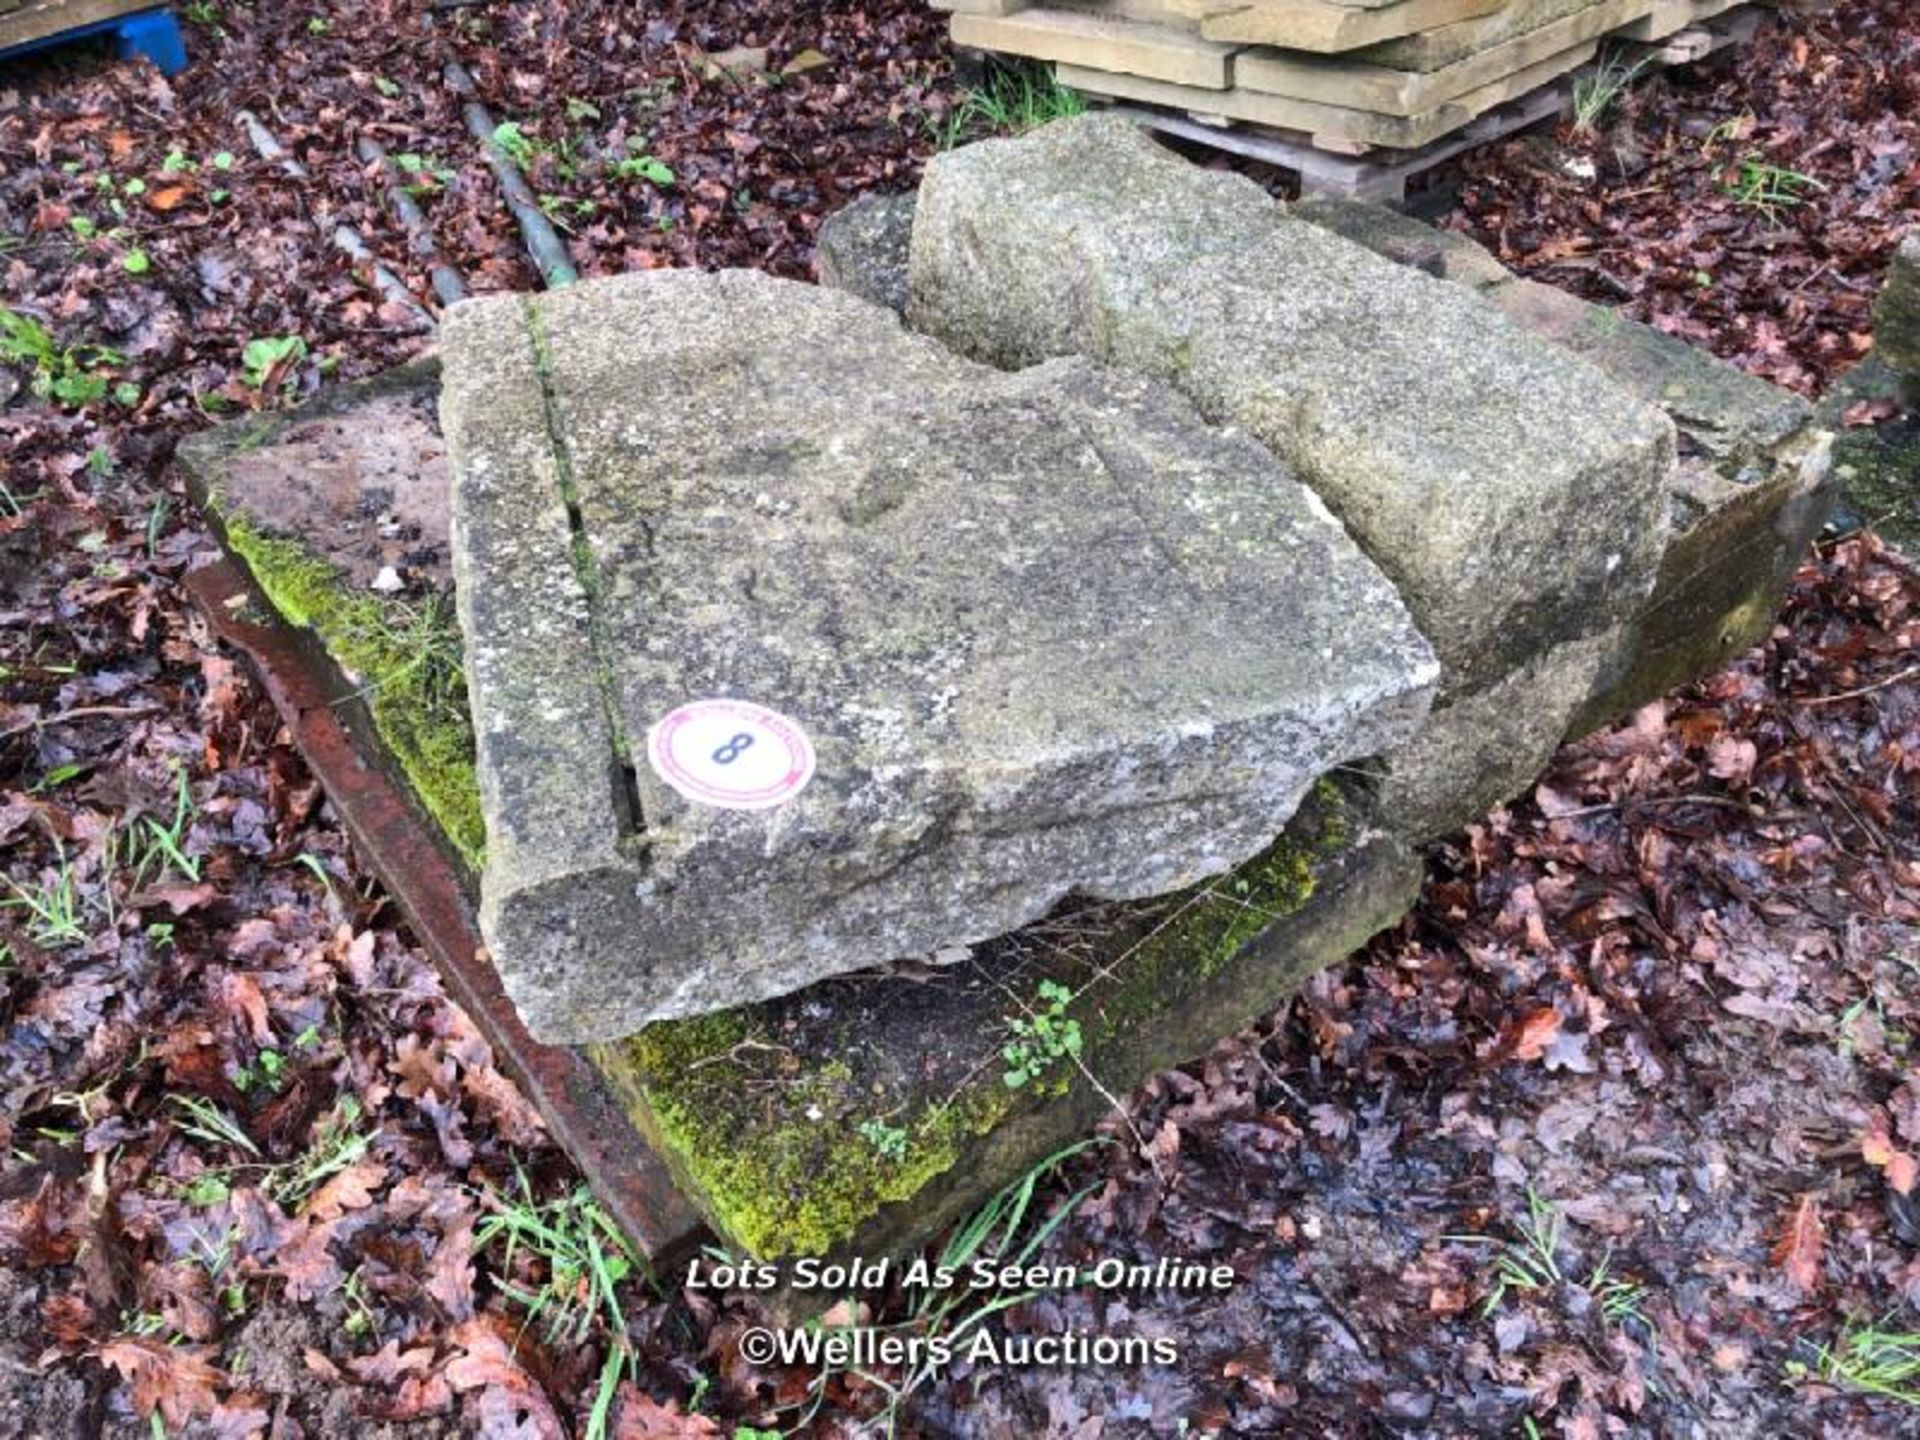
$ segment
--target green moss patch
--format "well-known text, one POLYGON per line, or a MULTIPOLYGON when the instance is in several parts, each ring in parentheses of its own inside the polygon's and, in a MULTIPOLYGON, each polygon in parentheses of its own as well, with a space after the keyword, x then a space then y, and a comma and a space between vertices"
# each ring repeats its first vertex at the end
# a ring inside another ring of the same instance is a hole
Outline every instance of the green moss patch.
MULTIPOLYGON (((1192 1003, 1269 926, 1299 912, 1315 894, 1322 866, 1342 851, 1350 831, 1346 799, 1329 783, 1319 789, 1275 846, 1229 875, 1167 898, 1134 904, 1071 902, 1037 925, 977 949, 974 958, 927 979, 846 977, 767 1004, 651 1026, 634 1038, 588 1052, 680 1180, 728 1241, 759 1258, 826 1253, 851 1241, 888 1207, 915 1200, 917 1212, 936 1210, 929 1187, 961 1166, 957 1187, 988 1186, 1036 1158, 1026 1151, 1054 1143, 1045 1112, 1091 1099, 1094 1114, 1107 1103, 1096 1085, 1130 1090, 1153 1066, 1188 1057, 1158 1054, 1165 1017, 1192 1003), (1049 982, 1072 992, 1063 1014, 1077 1025, 1083 1049, 1078 1063, 1061 1055, 1034 1083, 1013 1087, 1004 1079, 1011 1020, 1043 1009, 1040 986, 1049 982)), ((1275 967, 1253 966, 1245 1005, 1229 1027, 1283 998, 1275 967)))
POLYGON ((484 859, 485 832, 475 771, 474 742, 459 664, 459 638, 445 600, 430 601, 424 608, 351 591, 336 568, 293 540, 259 533, 241 514, 219 514, 229 549, 244 562, 270 603, 289 623, 311 629, 336 663, 355 683, 384 745, 401 768, 416 797, 464 861, 477 873, 484 859))

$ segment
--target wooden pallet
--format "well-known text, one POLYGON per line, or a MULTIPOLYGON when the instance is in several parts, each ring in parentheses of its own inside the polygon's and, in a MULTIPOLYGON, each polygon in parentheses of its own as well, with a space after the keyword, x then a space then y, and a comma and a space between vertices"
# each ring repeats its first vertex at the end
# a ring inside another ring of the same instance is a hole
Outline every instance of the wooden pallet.
POLYGON ((1571 84, 1547 88, 1483 115, 1462 130, 1411 155, 1355 157, 1338 154, 1317 146, 1310 137, 1200 118, 1156 108, 1121 104, 1112 108, 1147 129, 1275 165, 1299 175, 1302 194, 1348 197, 1396 206, 1404 203, 1408 181, 1468 151, 1501 140, 1561 114, 1571 102, 1571 84))
POLYGON ((1588 41, 1419 114, 1402 117, 1345 105, 1331 105, 1262 92, 1240 84, 1217 93, 1069 65, 1055 67, 1061 84, 1090 94, 1185 111, 1306 135, 1312 145, 1327 152, 1356 154, 1378 149, 1416 151, 1464 129, 1483 114, 1528 96, 1593 60, 1599 47, 1597 41, 1588 41))
MULTIPOLYGON (((1606 0, 1594 9, 1617 23, 1598 34, 1574 15, 1503 40, 1494 26, 1482 29, 1510 59, 1528 59, 1572 34, 1590 37, 1492 83, 1458 92, 1427 110, 1417 108, 1428 97, 1451 92, 1479 71, 1451 73, 1462 61, 1421 72, 1369 65, 1366 61, 1287 56, 1274 63, 1275 74, 1295 75, 1319 68, 1359 83, 1368 108, 1258 91, 1247 80, 1268 81, 1264 66, 1274 52, 1243 50, 1231 58, 1232 85, 1217 91, 1063 64, 1055 65, 1061 82, 1111 104, 1150 129, 1280 166, 1299 175, 1303 193, 1346 196, 1402 204, 1409 181, 1467 151, 1505 138, 1571 110, 1576 86, 1601 48, 1640 67, 1686 63, 1751 37, 1771 7, 1734 0, 1606 0), (1548 35, 1521 45, 1539 30, 1548 35)), ((1327 97, 1343 92, 1321 88, 1313 93, 1327 97)))

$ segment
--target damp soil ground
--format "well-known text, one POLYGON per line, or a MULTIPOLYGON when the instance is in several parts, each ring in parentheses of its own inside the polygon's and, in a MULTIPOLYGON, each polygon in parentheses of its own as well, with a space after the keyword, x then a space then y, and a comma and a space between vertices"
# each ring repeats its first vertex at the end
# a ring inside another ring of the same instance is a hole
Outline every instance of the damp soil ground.
MULTIPOLYGON (((485 1236, 489 1216, 575 1195, 579 1181, 367 877, 252 678, 208 639, 178 583, 211 549, 167 463, 184 435, 422 355, 429 338, 330 242, 344 222, 423 299, 427 269, 352 150, 369 133, 403 164, 442 255, 480 291, 536 282, 440 70, 450 51, 528 142, 528 173, 587 274, 658 264, 751 265, 803 276, 817 221, 856 193, 909 186, 957 96, 938 18, 919 5, 575 4, 184 6, 194 64, 175 80, 87 53, 0 67, 0 264, 5 304, 57 337, 37 395, 27 364, 0 370, 0 1142, 0 1427, 27 1436, 550 1436, 588 1434, 609 1347, 622 1359, 608 1434, 859 1433, 888 1418, 915 1435, 1884 1436, 1920 1433, 1920 1408, 1865 1364, 1875 1337, 1920 1331, 1920 1084, 1915 1068, 1920 866, 1920 579, 1872 534, 1830 535, 1802 572, 1771 640, 1721 673, 1562 753, 1535 791, 1429 850, 1422 902, 1406 922, 1257 1026, 1128 1098, 1100 1144, 1039 1184, 1028 1225, 1060 1215, 1035 1254, 1060 1265, 1170 1257, 1230 1266, 1226 1293, 1049 1291, 983 1324, 1002 1352, 1066 1331, 1167 1342, 1169 1364, 1032 1366, 965 1359, 928 1376, 888 1415, 901 1373, 755 1364, 742 1342, 763 1316, 752 1296, 623 1279, 620 1324, 549 1325, 582 1282, 485 1236), (306 165, 303 182, 253 154, 235 112, 250 110, 306 165)), ((1512 263, 1660 324, 1796 389, 1820 394, 1865 350, 1865 312, 1893 233, 1914 215, 1917 18, 1893 0, 1862 0, 1831 15, 1784 16, 1734 59, 1644 86, 1603 136, 1541 135, 1470 159, 1458 216, 1512 263), (1727 184, 1748 157, 1819 181, 1764 216, 1727 184)), ((902 1319, 906 1296, 860 1296, 876 1320, 902 1319)))

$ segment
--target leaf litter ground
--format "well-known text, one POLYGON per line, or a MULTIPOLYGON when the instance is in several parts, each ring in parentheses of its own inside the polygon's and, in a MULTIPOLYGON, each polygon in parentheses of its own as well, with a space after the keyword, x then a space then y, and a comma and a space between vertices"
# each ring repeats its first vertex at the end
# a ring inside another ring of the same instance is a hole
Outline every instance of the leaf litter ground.
MULTIPOLYGON (((428 340, 329 240, 346 223, 421 297, 428 271, 352 147, 376 136, 427 212, 435 245, 478 289, 529 288, 535 279, 440 70, 449 54, 470 68, 586 274, 659 264, 754 265, 803 276, 817 220, 858 192, 908 186, 957 99, 936 17, 916 5, 571 4, 416 7, 382 0, 350 8, 189 6, 195 66, 171 83, 142 67, 63 58, 0 71, 0 265, 7 304, 56 339, 52 358, 0 369, 0 870, 0 1088, 0 1425, 31 1435, 569 1435, 603 1425, 617 1436, 732 1434, 745 1425, 851 1435, 887 1408, 877 1378, 751 1365, 739 1346, 758 1309, 593 1263, 574 1173, 368 880, 263 697, 184 604, 178 580, 211 550, 164 473, 182 434, 417 355, 428 340), (303 183, 253 152, 234 112, 255 113, 309 170, 303 183), (547 1225, 567 1247, 504 1243, 547 1225)), ((1907 562, 1860 534, 1827 543, 1802 571, 1773 640, 1723 673, 1563 753, 1532 795, 1432 849, 1419 910, 1279 1013, 1133 1097, 1111 1143, 1073 1158, 1035 1194, 1036 1217, 1084 1193, 1033 1252, 1051 1264, 1170 1257, 1231 1264, 1229 1295, 1051 1293, 991 1321, 1008 1338, 1073 1329, 1177 1338, 1180 1363, 1152 1371, 954 1367, 923 1382, 896 1417, 917 1434, 1887 1435, 1920 1432, 1920 1410, 1896 1397, 1901 1333, 1920 1329, 1920 1077, 1916 1076, 1920 584, 1907 562)), ((1811 392, 1857 355, 1887 244, 1915 211, 1915 19, 1882 2, 1782 22, 1728 65, 1636 90, 1600 138, 1529 140, 1474 158, 1459 216, 1508 258, 1811 392), (1819 182, 1761 214, 1732 185, 1749 155, 1819 182)))

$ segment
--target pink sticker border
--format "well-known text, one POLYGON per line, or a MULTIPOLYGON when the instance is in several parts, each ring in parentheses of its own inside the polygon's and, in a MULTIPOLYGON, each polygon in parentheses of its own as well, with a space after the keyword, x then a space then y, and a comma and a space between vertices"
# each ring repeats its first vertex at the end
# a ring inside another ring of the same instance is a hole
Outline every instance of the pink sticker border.
POLYGON ((688 702, 675 708, 649 729, 647 740, 648 763, 665 782, 685 798, 721 808, 761 811, 779 806, 803 790, 815 773, 816 756, 810 739, 798 722, 754 702, 727 698, 711 698, 688 702), (673 755, 672 738, 691 721, 716 713, 754 724, 771 733, 785 748, 789 762, 787 772, 772 784, 747 791, 720 788, 689 772, 673 755))

